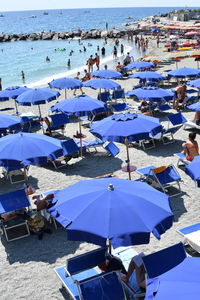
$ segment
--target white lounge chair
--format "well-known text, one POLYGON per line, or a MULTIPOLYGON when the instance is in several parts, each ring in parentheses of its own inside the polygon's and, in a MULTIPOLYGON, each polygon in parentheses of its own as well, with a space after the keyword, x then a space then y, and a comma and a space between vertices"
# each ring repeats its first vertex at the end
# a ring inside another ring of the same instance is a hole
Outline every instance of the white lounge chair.
POLYGON ((193 249, 199 253, 200 253, 200 237, 199 239, 200 233, 200 223, 197 223, 190 226, 185 227, 181 229, 177 230, 177 234, 178 233, 182 236, 184 244, 189 244, 193 249))

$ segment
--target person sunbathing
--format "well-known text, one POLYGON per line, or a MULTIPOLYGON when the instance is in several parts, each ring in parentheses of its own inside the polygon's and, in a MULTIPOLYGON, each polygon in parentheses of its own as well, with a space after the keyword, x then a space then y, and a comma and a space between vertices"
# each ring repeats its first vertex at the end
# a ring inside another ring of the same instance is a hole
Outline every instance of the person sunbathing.
POLYGON ((199 155, 199 151, 198 144, 195 140, 196 136, 196 133, 189 133, 189 138, 187 142, 186 140, 186 142, 182 144, 183 150, 184 148, 183 152, 186 156, 186 158, 188 161, 192 161, 193 160, 195 156, 199 155))
POLYGON ((116 257, 112 255, 108 255, 103 263, 99 264, 98 266, 101 271, 106 272, 119 271, 126 276, 127 272, 120 258, 116 257))
POLYGON ((184 82, 180 82, 180 83, 175 90, 176 94, 177 97, 174 100, 173 104, 173 108, 177 110, 179 109, 179 104, 183 103, 186 97, 186 90, 187 88, 184 82))
POLYGON ((142 252, 141 254, 134 256, 131 261, 129 265, 127 274, 126 275, 122 275, 121 278, 125 283, 130 283, 131 287, 135 285, 135 278, 138 285, 141 289, 141 290, 146 290, 146 285, 145 274, 146 274, 144 265, 141 257, 145 255, 142 252))
POLYGON ((146 108, 148 107, 141 107, 141 113, 144 115, 148 116, 152 116, 152 112, 151 111, 146 108))
POLYGON ((90 78, 90 74, 91 73, 87 72, 86 68, 84 71, 85 74, 83 78, 80 79, 84 82, 90 80, 91 76, 90 78))

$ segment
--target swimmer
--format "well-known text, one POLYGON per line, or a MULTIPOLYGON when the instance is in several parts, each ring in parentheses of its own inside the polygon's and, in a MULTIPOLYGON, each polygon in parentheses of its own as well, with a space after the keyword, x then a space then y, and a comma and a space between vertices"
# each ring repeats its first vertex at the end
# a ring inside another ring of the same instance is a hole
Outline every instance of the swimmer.
POLYGON ((68 59, 67 64, 68 68, 69 67, 71 66, 71 62, 70 59, 68 59))
POLYGON ((50 59, 47 55, 46 60, 46 62, 50 62, 50 59))
POLYGON ((25 75, 22 69, 21 74, 21 75, 23 83, 25 83, 25 75))
POLYGON ((82 51, 83 50, 79 49, 79 52, 82 53, 82 51))
POLYGON ((84 45, 83 50, 85 53, 86 51, 86 47, 84 45))

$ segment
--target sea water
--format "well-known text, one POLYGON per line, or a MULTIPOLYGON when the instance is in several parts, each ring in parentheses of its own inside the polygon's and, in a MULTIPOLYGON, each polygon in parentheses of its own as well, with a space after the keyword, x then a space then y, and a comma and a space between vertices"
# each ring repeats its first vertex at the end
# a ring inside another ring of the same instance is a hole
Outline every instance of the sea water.
MULTIPOLYGON (((77 40, 41 41, 24 41, 0 43, 0 76, 2 79, 3 88, 15 85, 22 85, 21 71, 25 72, 25 84, 30 86, 45 85, 53 79, 63 76, 73 76, 78 71, 82 71, 86 67, 86 62, 90 55, 94 56, 97 51, 97 45, 100 49, 105 46, 106 50, 106 57, 102 57, 100 51, 101 61, 102 64, 109 63, 113 58, 112 54, 114 45, 114 41, 110 39, 106 45, 104 44, 104 40, 96 40, 83 40, 80 46, 77 40), (70 59, 71 67, 66 66, 68 59, 70 59), (65 51, 54 51, 59 48, 60 49, 65 48, 65 51), (47 55, 50 59, 50 62, 46 62, 47 55), (86 46, 86 52, 83 51, 83 46, 86 46), (75 51, 69 56, 71 50, 75 51)), ((136 20, 147 16, 170 11, 170 8, 110 8, 108 9, 87 9, 53 10, 45 11, 47 14, 43 15, 44 11, 35 11, 11 12, 3 12, 4 17, 0 17, 0 32, 9 33, 28 33, 46 31, 52 30, 56 31, 87 30, 96 28, 101 29, 105 29, 106 21, 108 24, 108 28, 122 28, 124 23, 136 20)), ((134 47, 131 43, 126 44, 125 52, 129 51, 133 46, 132 55, 135 59, 142 55, 134 47)), ((117 64, 117 59, 113 64, 117 64)))

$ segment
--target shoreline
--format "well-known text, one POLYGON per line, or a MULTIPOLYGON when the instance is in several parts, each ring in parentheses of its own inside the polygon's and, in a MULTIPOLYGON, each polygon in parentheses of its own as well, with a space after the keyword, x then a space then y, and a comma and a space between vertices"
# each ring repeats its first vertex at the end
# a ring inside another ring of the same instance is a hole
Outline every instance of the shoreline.
MULTIPOLYGON (((58 79, 64 77, 74 77, 78 71, 83 72, 85 68, 86 69, 87 69, 87 65, 83 64, 80 66, 64 72, 58 73, 52 74, 54 75, 47 76, 39 80, 26 84, 26 86, 30 88, 43 87, 47 87, 49 82, 50 82, 54 79, 58 79)), ((108 64, 108 66, 110 66, 116 61, 111 54, 101 60, 100 66, 101 68, 104 64, 108 64)), ((134 48, 132 44, 132 46, 125 44, 124 45, 124 55, 118 55, 118 58, 116 58, 120 60, 127 52, 133 53, 132 52, 134 48)))

